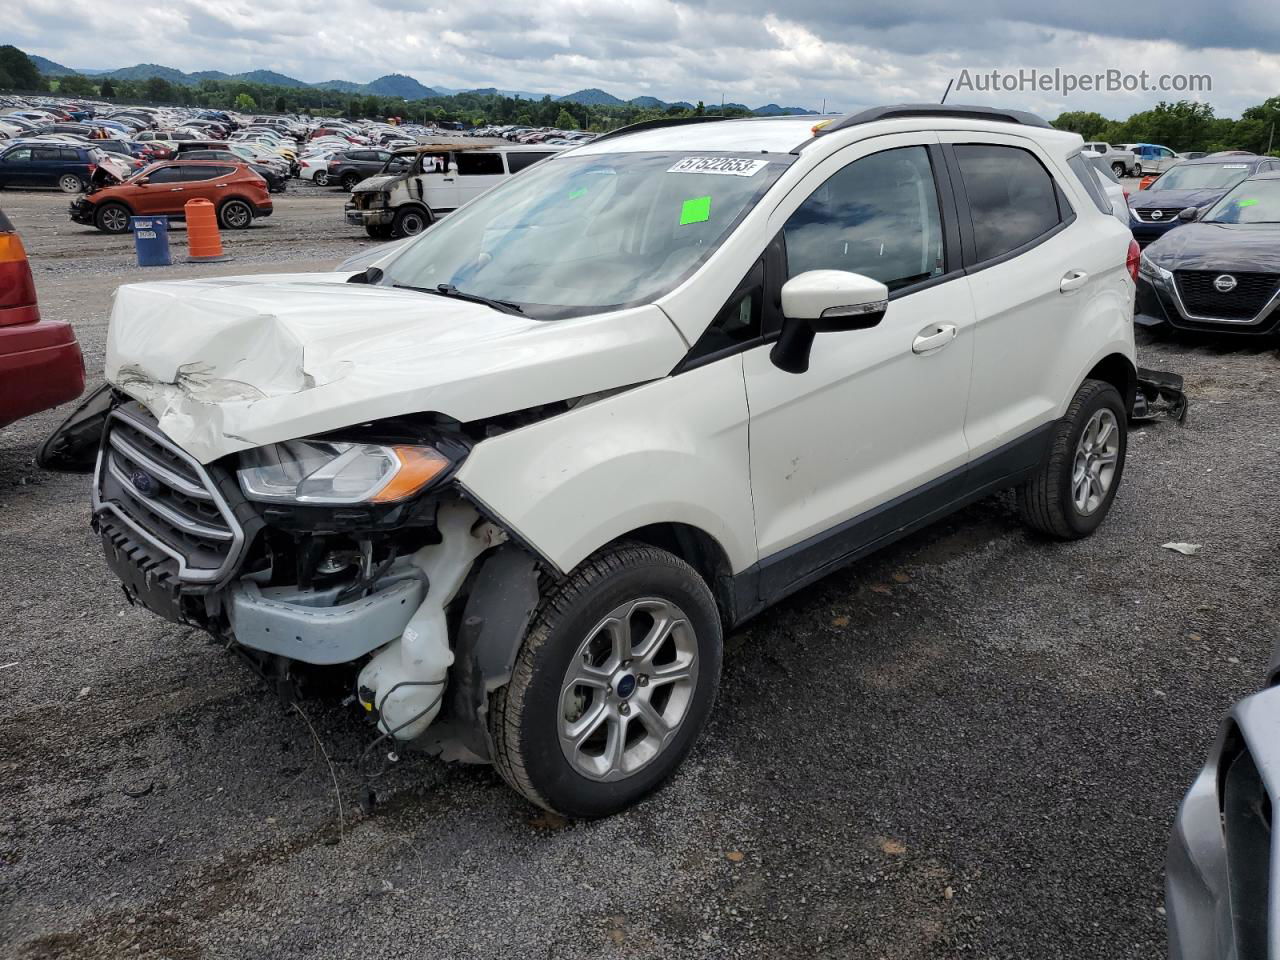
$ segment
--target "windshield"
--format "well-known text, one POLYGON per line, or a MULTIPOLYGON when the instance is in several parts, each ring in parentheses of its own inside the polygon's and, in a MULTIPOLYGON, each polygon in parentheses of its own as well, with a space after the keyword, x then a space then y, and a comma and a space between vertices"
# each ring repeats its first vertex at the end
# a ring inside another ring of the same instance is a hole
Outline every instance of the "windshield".
POLYGON ((1147 188, 1151 191, 1205 189, 1212 188, 1227 189, 1239 183, 1249 175, 1250 165, 1245 163, 1208 163, 1182 164, 1172 168, 1147 188))
POLYGON ((1280 223, 1280 179, 1259 179, 1243 183, 1212 207, 1210 211, 1202 218, 1202 222, 1238 224, 1280 223))
POLYGON ((561 157, 533 166, 432 227, 385 268, 382 283, 433 289, 448 284, 463 293, 513 303, 533 317, 553 319, 649 302, 678 285, 711 254, 794 158, 786 155, 760 153, 750 156, 635 153, 561 157))

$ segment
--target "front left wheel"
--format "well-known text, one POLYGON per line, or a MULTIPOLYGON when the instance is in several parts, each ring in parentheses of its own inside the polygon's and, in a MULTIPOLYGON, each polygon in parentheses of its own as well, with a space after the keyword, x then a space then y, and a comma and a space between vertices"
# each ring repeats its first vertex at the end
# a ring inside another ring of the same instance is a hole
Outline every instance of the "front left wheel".
POLYGON ((497 770, 512 787, 537 805, 570 818, 595 818, 615 813, 640 800, 665 782, 688 754, 710 714, 719 682, 722 648, 721 620, 706 580, 684 561, 651 545, 628 543, 601 551, 544 594, 520 649, 510 683, 495 694, 489 721, 497 770))

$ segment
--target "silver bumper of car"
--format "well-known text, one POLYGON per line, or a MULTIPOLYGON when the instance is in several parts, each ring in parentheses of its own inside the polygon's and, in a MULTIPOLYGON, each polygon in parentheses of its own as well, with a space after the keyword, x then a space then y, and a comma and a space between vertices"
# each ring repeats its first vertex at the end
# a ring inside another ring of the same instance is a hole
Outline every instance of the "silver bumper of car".
POLYGON ((1261 960, 1280 957, 1280 852, 1274 840, 1270 820, 1280 798, 1280 688, 1272 688, 1239 702, 1228 717, 1207 762, 1180 805, 1169 845, 1166 866, 1166 903, 1170 960, 1261 960))

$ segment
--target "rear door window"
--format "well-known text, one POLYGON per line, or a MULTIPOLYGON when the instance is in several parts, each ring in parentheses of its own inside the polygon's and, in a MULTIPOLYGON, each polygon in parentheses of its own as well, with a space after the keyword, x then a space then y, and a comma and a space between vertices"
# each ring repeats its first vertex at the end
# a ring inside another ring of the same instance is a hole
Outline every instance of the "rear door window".
POLYGON ((515 174, 544 159, 554 154, 547 152, 513 152, 506 155, 508 169, 511 174, 515 174))
POLYGON ((1063 219, 1059 206, 1059 193, 1051 176, 1034 154, 1022 148, 991 144, 956 144, 953 149, 960 171, 972 218, 976 261, 980 262, 999 257, 1034 241, 1056 228, 1063 219))
POLYGON ((457 155, 458 174, 462 176, 503 175, 505 172, 501 155, 497 153, 476 153, 462 152, 457 155))
POLYGON ((58 148, 46 147, 38 147, 33 149, 33 159, 37 162, 57 162, 61 160, 61 152, 58 148))

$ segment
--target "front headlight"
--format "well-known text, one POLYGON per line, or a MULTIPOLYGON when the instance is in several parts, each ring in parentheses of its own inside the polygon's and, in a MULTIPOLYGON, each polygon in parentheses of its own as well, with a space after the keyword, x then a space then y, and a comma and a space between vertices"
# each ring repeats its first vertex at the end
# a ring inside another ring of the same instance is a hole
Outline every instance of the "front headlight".
POLYGON ((1166 284, 1171 282, 1173 278, 1172 273, 1156 263, 1144 252, 1140 258, 1139 276, 1153 283, 1166 284))
POLYGON ((448 470, 452 461, 433 447, 413 445, 384 445, 307 440, 295 440, 243 452, 238 476, 241 487, 247 497, 259 501, 330 505, 365 503, 392 503, 406 498, 424 489, 448 470))

